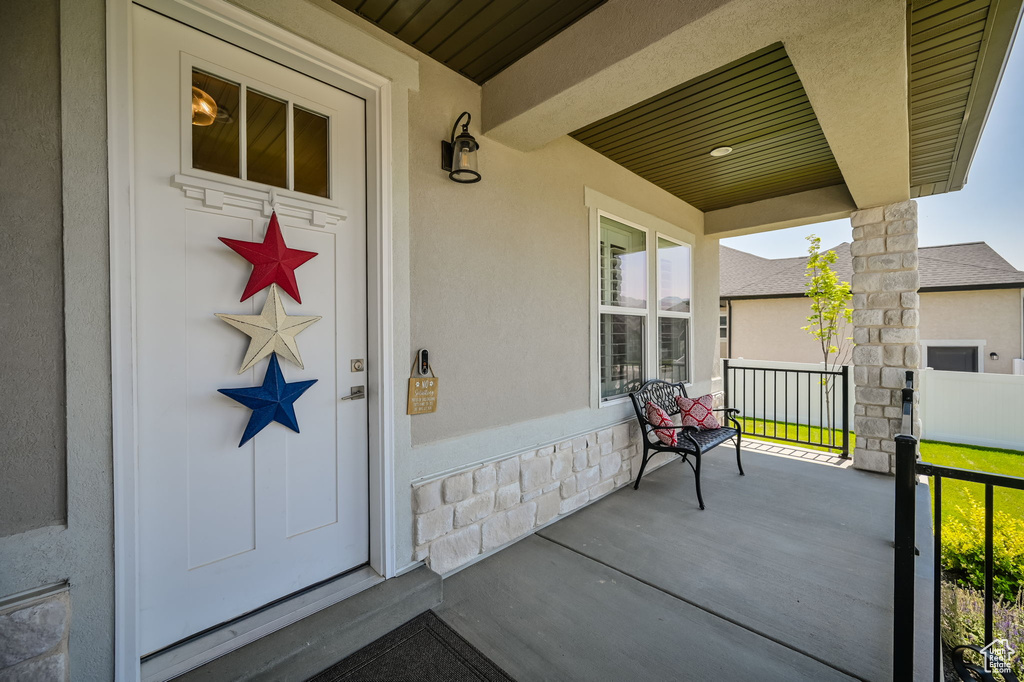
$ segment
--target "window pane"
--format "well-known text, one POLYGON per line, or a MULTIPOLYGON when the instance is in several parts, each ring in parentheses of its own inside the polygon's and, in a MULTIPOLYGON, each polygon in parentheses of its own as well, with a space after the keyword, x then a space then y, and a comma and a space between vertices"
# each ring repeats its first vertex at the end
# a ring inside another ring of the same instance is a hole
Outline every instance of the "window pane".
POLYGON ((691 294, 690 285, 691 251, 689 246, 676 244, 667 240, 659 238, 658 243, 659 283, 658 297, 660 310, 682 312, 689 312, 691 294))
POLYGON ((640 386, 644 377, 644 317, 630 315, 600 314, 600 346, 601 400, 624 395, 640 386))
POLYGON ((194 168, 234 177, 240 177, 240 156, 238 112, 240 92, 239 85, 193 69, 192 76, 192 164, 194 168))
POLYGON ((927 366, 932 369, 946 371, 955 371, 978 372, 978 347, 947 347, 929 346, 927 350, 927 366))
POLYGON ((660 362, 659 377, 663 380, 674 383, 688 381, 688 342, 689 320, 685 318, 659 318, 659 348, 660 362))
POLYGON ((325 197, 329 197, 329 156, 328 119, 318 114, 294 107, 294 189, 299 192, 325 197))
POLYGON ((602 216, 600 223, 600 242, 599 255, 600 261, 601 305, 640 308, 647 308, 647 281, 646 236, 644 232, 602 216))
POLYGON ((283 188, 287 188, 287 103, 250 90, 246 90, 247 156, 247 180, 267 184, 283 188))

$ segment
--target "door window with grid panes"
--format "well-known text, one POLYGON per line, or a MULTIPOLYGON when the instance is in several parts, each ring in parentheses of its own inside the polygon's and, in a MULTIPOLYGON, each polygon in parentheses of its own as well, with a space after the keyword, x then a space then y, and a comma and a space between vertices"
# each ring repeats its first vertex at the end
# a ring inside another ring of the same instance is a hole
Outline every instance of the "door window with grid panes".
POLYGON ((288 99, 260 92, 257 85, 235 82, 193 67, 192 86, 191 165, 195 169, 324 198, 330 198, 329 116, 315 112, 288 99))
POLYGON ((659 234, 649 234, 645 228, 599 212, 598 272, 599 286, 598 330, 600 391, 601 402, 621 398, 648 379, 656 377, 673 382, 688 382, 690 377, 690 332, 692 269, 691 246, 659 234))

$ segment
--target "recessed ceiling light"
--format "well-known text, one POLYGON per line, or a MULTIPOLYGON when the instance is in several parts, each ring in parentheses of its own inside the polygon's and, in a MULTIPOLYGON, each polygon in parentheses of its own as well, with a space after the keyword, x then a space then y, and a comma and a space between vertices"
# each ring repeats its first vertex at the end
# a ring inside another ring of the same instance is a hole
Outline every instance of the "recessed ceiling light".
POLYGON ((709 154, 713 157, 721 157, 729 154, 733 151, 732 147, 724 146, 713 149, 709 154))

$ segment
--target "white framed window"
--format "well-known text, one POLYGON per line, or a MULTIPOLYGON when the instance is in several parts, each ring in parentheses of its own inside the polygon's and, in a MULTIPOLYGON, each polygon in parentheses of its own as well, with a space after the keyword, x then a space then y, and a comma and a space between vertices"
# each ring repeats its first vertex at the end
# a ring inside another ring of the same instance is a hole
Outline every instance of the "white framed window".
POLYGON ((596 254, 597 304, 597 394, 601 405, 621 402, 629 392, 648 379, 658 378, 668 381, 689 383, 691 378, 692 252, 692 246, 681 240, 598 209, 596 254))
POLYGON ((647 362, 646 342, 649 311, 648 242, 648 231, 639 225, 599 212, 598 275, 599 357, 600 395, 602 401, 619 398, 629 392, 631 386, 645 378, 647 362))
POLYGON ((944 371, 985 372, 985 352, 986 340, 980 339, 968 339, 964 340, 920 340, 925 367, 932 369, 944 371))
POLYGON ((658 378, 673 383, 690 383, 690 320, 692 304, 692 246, 664 235, 657 234, 657 275, 658 378))

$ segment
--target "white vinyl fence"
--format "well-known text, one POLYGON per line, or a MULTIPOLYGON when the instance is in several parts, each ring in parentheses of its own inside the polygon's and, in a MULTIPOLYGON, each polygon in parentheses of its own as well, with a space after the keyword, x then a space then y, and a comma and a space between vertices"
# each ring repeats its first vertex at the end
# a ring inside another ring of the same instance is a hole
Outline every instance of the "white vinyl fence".
MULTIPOLYGON (((804 373, 825 371, 824 363, 801 363, 755 360, 729 359, 729 377, 724 377, 729 384, 729 406, 740 409, 744 417, 786 422, 793 424, 829 427, 829 407, 825 397, 825 388, 821 383, 821 375, 804 373)), ((842 376, 832 376, 829 380, 834 386, 832 393, 834 429, 842 430, 842 376)), ((848 404, 849 426, 852 432, 854 425, 854 380, 851 366, 848 385, 848 404)))
POLYGON ((1003 374, 941 371, 927 369, 919 371, 919 388, 921 395, 920 412, 924 439, 1018 450, 1024 450, 1024 376, 1003 374))

